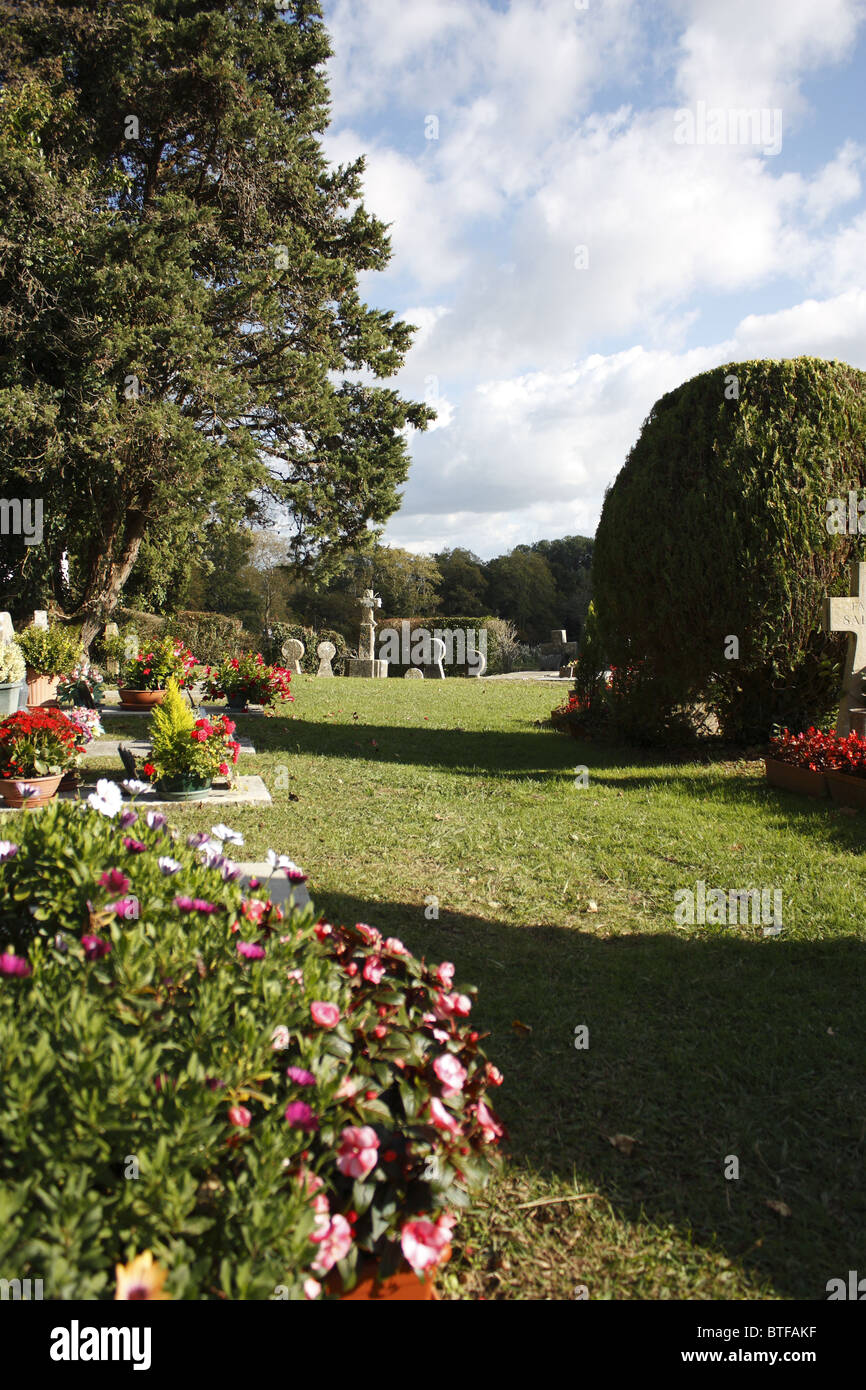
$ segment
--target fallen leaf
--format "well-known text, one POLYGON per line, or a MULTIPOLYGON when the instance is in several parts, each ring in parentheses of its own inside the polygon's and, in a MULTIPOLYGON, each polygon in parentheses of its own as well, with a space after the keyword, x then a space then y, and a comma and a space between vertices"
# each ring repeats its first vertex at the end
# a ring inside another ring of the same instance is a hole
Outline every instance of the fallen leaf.
POLYGON ((532 1031, 532 1027, 518 1020, 514 1020, 512 1023, 512 1027, 518 1034, 529 1035, 532 1031))
POLYGON ((587 904, 586 909, 585 909, 587 913, 598 913, 598 908, 597 904, 594 900, 590 900, 587 904))
POLYGON ((611 1145, 626 1156, 630 1156, 638 1141, 630 1135, 619 1134, 608 1137, 611 1145))
POLYGON ((790 1208, 784 1201, 771 1199, 767 1199, 766 1204, 770 1209, 774 1211, 779 1215, 784 1218, 790 1217, 792 1213, 790 1208))

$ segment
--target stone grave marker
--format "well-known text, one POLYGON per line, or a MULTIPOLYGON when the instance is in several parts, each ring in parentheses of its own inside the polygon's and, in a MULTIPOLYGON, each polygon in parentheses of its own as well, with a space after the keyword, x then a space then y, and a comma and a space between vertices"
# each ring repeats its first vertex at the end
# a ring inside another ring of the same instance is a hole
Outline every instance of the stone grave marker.
POLYGON ((3 610, 0 614, 0 642, 10 642, 14 640, 14 630, 10 613, 3 610))
POLYGON ((287 662, 287 668, 291 674, 298 675, 302 673, 300 664, 305 654, 305 646, 300 640, 289 638, 283 644, 281 650, 282 657, 287 662))
POLYGON ((423 674, 428 678, 435 679, 445 679, 445 672, 442 664, 446 649, 444 639, 433 637, 430 642, 431 652, 431 662, 425 666, 423 674))
POLYGON ((381 607, 381 600, 371 589, 367 589, 358 601, 362 611, 359 640, 358 657, 350 659, 347 663, 346 675, 354 677, 375 678, 387 677, 389 662, 383 659, 377 659, 375 655, 375 636, 376 624, 373 617, 373 609, 381 607))
POLYGON ((331 663, 336 654, 336 645, 326 639, 318 644, 316 650, 319 661, 319 666, 317 672, 317 677, 333 677, 334 674, 331 663))
POLYGON ((866 563, 855 561, 851 567, 851 595, 846 597, 828 597, 825 601, 823 626, 827 632, 847 632, 848 644, 844 669, 840 708, 836 729, 837 734, 845 736, 855 727, 858 732, 866 732, 866 712, 863 708, 863 681, 866 670, 866 563))
POLYGON ((48 612, 45 610, 34 610, 32 617, 32 625, 43 630, 47 630, 49 626, 48 617, 48 612))
POLYGON ((411 666, 404 672, 404 679, 424 679, 424 672, 415 666, 411 666))

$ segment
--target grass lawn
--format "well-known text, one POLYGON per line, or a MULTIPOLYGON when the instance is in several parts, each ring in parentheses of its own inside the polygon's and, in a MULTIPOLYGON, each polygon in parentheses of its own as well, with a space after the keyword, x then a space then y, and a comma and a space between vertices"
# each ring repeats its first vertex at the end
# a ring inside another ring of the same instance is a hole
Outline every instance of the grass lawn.
MULTIPOLYGON (((506 1082, 494 1099, 510 1130, 505 1173, 460 1228, 454 1257, 442 1276, 445 1297, 574 1298, 581 1284, 592 1299, 826 1298, 826 1281, 866 1267, 864 933, 864 817, 768 789, 759 762, 666 765, 628 751, 581 743, 539 725, 564 689, 522 682, 321 680, 295 677, 295 702, 273 719, 239 718, 259 753, 240 759, 239 772, 261 772, 274 794, 274 807, 225 808, 225 820, 245 835, 244 858, 261 858, 268 847, 291 854, 307 870, 316 906, 332 920, 367 920, 432 960, 453 959, 458 983, 479 985, 476 1021, 506 1082), (678 927, 674 920, 674 892, 702 880, 715 888, 781 888, 784 930, 764 939, 760 925, 678 927), (575 1028, 589 1027, 589 1048, 575 1048, 575 1028), (739 1159, 739 1179, 724 1177, 729 1155, 739 1159), (589 767, 589 786, 576 786, 575 765, 589 767)), ((199 809, 178 808, 171 819, 183 828, 208 827, 199 809)), ((142 721, 112 722, 108 733, 142 733, 142 721)))

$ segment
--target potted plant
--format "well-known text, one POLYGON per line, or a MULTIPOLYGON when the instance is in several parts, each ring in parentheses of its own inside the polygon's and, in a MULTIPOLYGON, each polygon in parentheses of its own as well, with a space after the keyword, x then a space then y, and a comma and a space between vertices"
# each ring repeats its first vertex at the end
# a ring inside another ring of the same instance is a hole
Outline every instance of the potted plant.
POLYGON ((57 701, 62 706, 95 708, 104 702, 104 688, 100 671, 86 659, 82 659, 71 672, 60 676, 57 689, 57 701))
POLYGON ((144 774, 154 780, 157 791, 167 799, 178 800, 195 799, 210 788, 216 775, 231 776, 231 763, 237 762, 239 743, 232 738, 236 725, 224 715, 214 719, 196 717, 181 695, 174 677, 170 678, 161 704, 153 710, 150 725, 151 754, 144 766, 144 774))
POLYGON ((245 710, 250 703, 261 704, 267 708, 278 699, 294 700, 289 692, 291 673, 284 667, 266 664, 261 653, 246 652, 237 657, 225 657, 217 667, 207 667, 203 685, 206 697, 212 699, 225 698, 229 708, 239 712, 245 710))
POLYGON ((162 703, 169 681, 173 679, 179 689, 190 683, 192 670, 197 660, 182 642, 164 636, 149 651, 127 660, 119 684, 119 695, 122 706, 140 709, 146 709, 162 703))
POLYGON ((776 787, 812 797, 826 797, 828 793, 826 772, 838 760, 836 734, 826 734, 812 726, 807 731, 794 734, 785 727, 771 738, 769 752, 765 760, 766 779, 776 787))
POLYGON ((55 796, 64 773, 74 766, 83 750, 80 729, 64 714, 56 709, 38 708, 33 710, 17 711, 0 722, 0 793, 7 806, 32 809, 43 805, 55 796))
POLYGON ((26 670, 24 657, 20 647, 15 641, 0 641, 0 717, 10 714, 18 709, 21 686, 25 679, 26 670))
MULTIPOLYGON (((456 985, 454 965, 428 963, 365 923, 342 927, 317 919, 311 907, 284 916, 264 884, 243 889, 227 852, 241 837, 222 824, 186 838, 173 834, 163 814, 124 804, 119 786, 103 781, 85 804, 56 803, 38 817, 21 818, 0 850, 0 1052, 11 1075, 46 1051, 52 1062, 39 1075, 39 1101, 25 1125, 16 1106, 0 1107, 0 1181, 15 1193, 34 1170, 66 1197, 66 1219, 47 1224, 39 1203, 13 1201, 3 1229, 10 1267, 30 1273, 34 1241, 47 1268, 57 1268, 56 1298, 97 1299, 116 1289, 115 1297, 248 1300, 389 1297, 400 1278, 402 1296, 431 1296, 433 1281, 458 1233, 457 1219, 494 1170, 503 1129, 489 1098, 503 1078, 486 1057, 471 1017, 474 991, 456 985), (139 1153, 143 1115, 160 1165, 143 1204, 136 1184, 90 1140, 94 1132, 111 1134, 115 1153, 139 1153), (88 1035, 100 1041, 82 1052, 81 998, 86 998, 88 1035), (86 1224, 95 1204, 111 1212, 111 1221, 86 1224)), ((288 857, 271 855, 277 876, 304 877, 288 857)))
POLYGON ((30 624, 18 635, 17 640, 25 659, 28 692, 27 699, 28 709, 48 704, 56 699, 60 677, 73 671, 80 660, 80 644, 77 630, 54 622, 47 629, 30 624))
MULTIPOLYGON (((79 732, 81 745, 84 749, 91 741, 104 735, 104 731, 99 712, 96 708, 85 706, 69 708, 63 712, 79 732)), ((73 790, 80 785, 80 777, 76 768, 70 768, 62 777, 59 787, 60 791, 73 790)))

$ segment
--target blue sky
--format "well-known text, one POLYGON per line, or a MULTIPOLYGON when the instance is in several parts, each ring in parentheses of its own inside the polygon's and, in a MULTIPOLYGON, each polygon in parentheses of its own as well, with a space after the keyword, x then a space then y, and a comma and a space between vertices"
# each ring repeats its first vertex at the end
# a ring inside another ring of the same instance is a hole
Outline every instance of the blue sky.
POLYGON ((401 508, 386 528, 386 540, 419 552, 463 544, 486 558, 525 541, 595 530, 603 498, 657 396, 699 372, 736 359, 810 354, 840 358, 866 369, 866 119, 866 0, 586 0, 393 0, 323 0, 335 54, 329 65, 334 116, 324 144, 334 162, 366 155, 365 203, 392 226, 393 259, 387 272, 362 277, 364 297, 418 325, 415 343, 395 384, 407 395, 430 401, 440 413, 435 428, 411 438, 412 466, 401 508), (781 150, 767 154, 728 122, 736 110, 764 112, 768 131, 780 121, 781 150), (724 143, 682 142, 683 111, 700 111, 718 112, 724 143))

